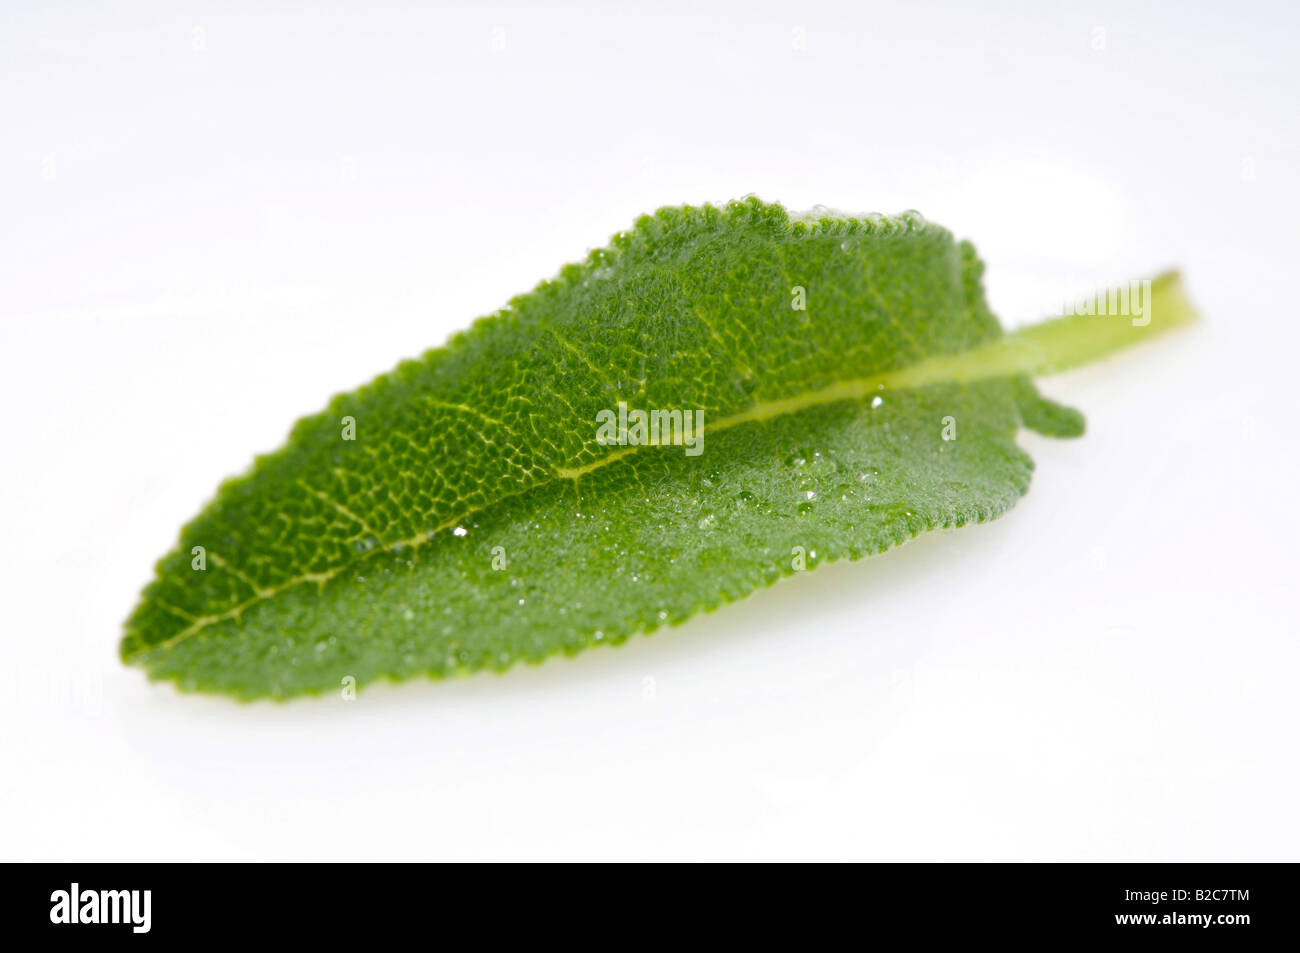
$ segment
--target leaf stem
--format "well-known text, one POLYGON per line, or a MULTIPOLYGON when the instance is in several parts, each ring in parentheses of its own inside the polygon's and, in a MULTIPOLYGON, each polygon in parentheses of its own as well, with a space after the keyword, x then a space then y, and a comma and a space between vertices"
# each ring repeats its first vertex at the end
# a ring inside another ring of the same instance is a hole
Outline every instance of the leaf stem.
POLYGON ((1093 297, 1091 313, 1068 315, 1025 327, 980 347, 955 354, 936 356, 887 375, 886 387, 909 387, 937 381, 970 381, 1025 373, 1034 376, 1056 373, 1091 362, 1174 329, 1188 325, 1198 318, 1197 311, 1187 298, 1178 271, 1167 271, 1154 279, 1100 292, 1093 297))

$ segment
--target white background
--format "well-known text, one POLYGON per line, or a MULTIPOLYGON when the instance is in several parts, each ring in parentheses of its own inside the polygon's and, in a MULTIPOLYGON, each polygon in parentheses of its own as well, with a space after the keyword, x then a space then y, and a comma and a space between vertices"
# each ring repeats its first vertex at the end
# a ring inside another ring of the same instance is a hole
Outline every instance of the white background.
POLYGON ((0 314, 3 689, 0 693, 0 855, 3 859, 440 858, 1300 859, 1297 628, 1296 256, 1300 246, 1298 7, 1287 3, 696 3, 632 5, 313 3, 7 4, 0 27, 0 314), (1179 264, 1206 318, 1198 328, 1043 386, 1088 414, 1089 435, 1073 443, 1023 437, 1039 466, 1030 495, 1001 522, 923 539, 870 562, 829 566, 650 639, 504 675, 370 688, 357 699, 243 706, 150 684, 115 658, 121 625, 156 560, 223 479, 281 441, 293 420, 494 309, 658 205, 725 200, 751 193, 790 206, 890 212, 913 207, 978 244, 993 306, 1011 326, 1059 309, 1067 295, 1179 264))

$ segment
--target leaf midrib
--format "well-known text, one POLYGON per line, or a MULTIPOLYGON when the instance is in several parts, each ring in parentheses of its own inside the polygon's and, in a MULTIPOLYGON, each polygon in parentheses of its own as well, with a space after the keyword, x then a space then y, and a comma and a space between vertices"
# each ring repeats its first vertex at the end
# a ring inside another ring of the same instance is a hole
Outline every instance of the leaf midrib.
MULTIPOLYGON (((780 399, 757 402, 745 410, 701 426, 700 435, 720 432, 748 423, 760 423, 827 404, 856 402, 892 391, 908 390, 940 383, 964 383, 1023 374, 1042 375, 1074 367, 1084 355, 1091 360, 1194 320, 1196 314, 1184 297, 1177 273, 1166 273, 1153 280, 1151 306, 1153 320, 1136 334, 1115 334, 1116 316, 1078 315, 1041 322, 962 351, 933 355, 907 366, 863 377, 838 381, 817 390, 780 399), (1157 309, 1163 321, 1154 321, 1157 309)), ((300 574, 272 587, 257 589, 253 597, 220 613, 192 617, 193 621, 176 635, 141 650, 142 655, 168 649, 214 625, 240 617, 247 610, 300 585, 314 582, 320 587, 364 559, 406 548, 415 549, 478 513, 547 484, 541 480, 525 488, 471 508, 414 537, 388 542, 360 555, 357 560, 318 572, 300 574)), ((636 445, 623 447, 583 466, 552 468, 556 478, 576 481, 641 449, 636 445)))

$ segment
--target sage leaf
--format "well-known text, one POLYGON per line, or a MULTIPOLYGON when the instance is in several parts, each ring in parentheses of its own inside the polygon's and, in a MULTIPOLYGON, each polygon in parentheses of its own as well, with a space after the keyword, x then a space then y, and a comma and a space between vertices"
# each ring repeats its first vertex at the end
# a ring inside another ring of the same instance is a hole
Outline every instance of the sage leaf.
POLYGON ((1176 273, 1120 290, 1133 317, 1099 306, 1006 335, 986 303, 975 249, 912 212, 895 217, 791 216, 781 207, 751 199, 727 205, 663 209, 450 341, 297 421, 285 445, 224 484, 161 562, 124 629, 121 658, 183 688, 250 699, 345 691, 376 679, 459 674, 614 643, 705 612, 823 562, 874 555, 929 530, 991 520, 1009 509, 1029 486, 1032 462, 1015 441, 1021 426, 1063 437, 1082 433, 1082 416, 1039 395, 1031 377, 1105 355, 1194 318, 1176 273))

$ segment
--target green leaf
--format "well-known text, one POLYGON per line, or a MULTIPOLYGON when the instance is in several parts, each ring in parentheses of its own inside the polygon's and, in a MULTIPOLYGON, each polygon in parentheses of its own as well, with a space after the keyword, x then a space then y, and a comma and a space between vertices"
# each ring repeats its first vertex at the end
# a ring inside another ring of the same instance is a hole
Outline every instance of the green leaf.
POLYGON ((911 212, 895 218, 792 218, 781 207, 750 200, 725 207, 664 209, 452 340, 297 422, 285 446, 221 486, 215 500, 184 528, 126 625, 121 657, 183 687, 249 698, 317 693, 378 679, 468 672, 624 640, 717 607, 821 562, 876 554, 928 530, 990 520, 1005 512, 1028 488, 1032 462, 1015 442, 1021 426, 1060 436, 1082 433, 1081 415, 1040 397, 1029 376, 1092 359, 1193 318, 1175 274, 1157 278, 1146 301, 1149 324, 1119 316, 1071 316, 1006 336, 986 305, 974 248, 911 212), (600 442, 597 425, 625 405, 633 438, 637 410, 702 413, 703 429, 663 431, 657 444, 600 442))

